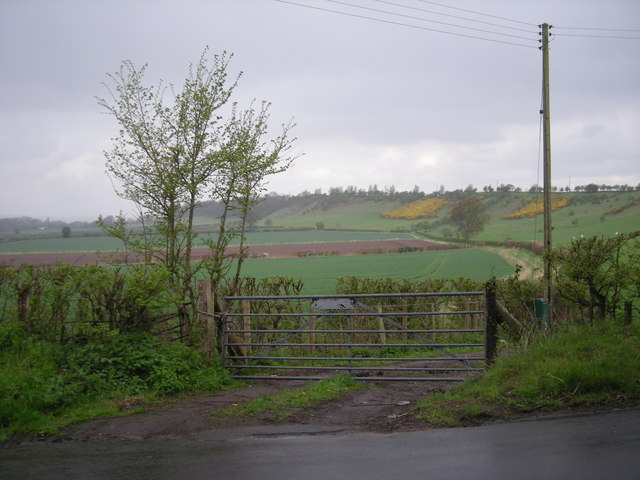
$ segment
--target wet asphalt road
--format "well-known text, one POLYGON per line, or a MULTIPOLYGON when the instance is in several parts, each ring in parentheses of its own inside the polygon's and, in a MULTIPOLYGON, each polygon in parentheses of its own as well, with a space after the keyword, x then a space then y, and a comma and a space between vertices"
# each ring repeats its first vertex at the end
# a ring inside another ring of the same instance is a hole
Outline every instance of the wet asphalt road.
POLYGON ((46 443, 0 448, 0 478, 6 480, 21 479, 258 479, 262 480, 407 479, 498 479, 590 480, 640 479, 640 408, 603 413, 502 423, 462 429, 443 429, 406 433, 382 434, 361 433, 333 428, 305 426, 262 427, 208 432, 186 440, 95 441, 46 443))

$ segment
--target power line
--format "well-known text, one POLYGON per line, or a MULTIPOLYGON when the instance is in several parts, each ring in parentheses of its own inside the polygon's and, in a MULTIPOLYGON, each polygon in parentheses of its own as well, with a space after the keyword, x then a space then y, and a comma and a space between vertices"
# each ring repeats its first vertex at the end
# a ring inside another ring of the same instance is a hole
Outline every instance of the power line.
MULTIPOLYGON (((439 6, 445 8, 497 19, 532 26, 540 26, 522 21, 499 16, 491 15, 476 11, 454 7, 444 4, 427 0, 416 0, 420 2, 439 6)), ((574 27, 554 26, 555 29, 572 30, 583 30, 592 31, 613 32, 640 33, 640 29, 626 29, 614 28, 592 27, 574 27)), ((581 34, 554 34, 558 36, 569 36, 582 37, 601 38, 624 39, 636 40, 640 38, 636 37, 632 37, 609 35, 581 34)), ((383 0, 374 0, 386 3, 392 3, 390 2, 383 2, 383 0)), ((510 28, 505 26, 500 26, 502 28, 510 28)), ((499 25, 489 23, 494 26, 499 26, 499 25)), ((466 19, 469 21, 476 21, 471 19, 466 19)), ((414 7, 405 7, 409 9, 414 7)), ((430 12, 432 13, 439 14, 436 12, 430 12)))
POLYGON ((539 26, 535 24, 509 18, 487 14, 481 12, 455 7, 450 6, 445 4, 434 2, 426 0, 418 0, 419 2, 435 5, 442 7, 474 14, 491 18, 493 18, 520 24, 536 27, 539 26))
POLYGON ((555 27, 553 28, 568 30, 583 30, 598 31, 621 32, 627 32, 640 33, 640 29, 620 29, 598 28, 575 27, 573 27, 553 26, 555 27))
POLYGON ((321 11, 373 21, 421 30, 447 34, 450 35, 479 40, 521 47, 538 49, 539 47, 520 43, 510 42, 478 36, 459 33, 443 30, 436 29, 383 19, 335 10, 284 0, 274 0, 277 2, 321 11))
POLYGON ((379 13, 381 13, 399 17, 428 22, 458 28, 496 35, 525 40, 533 40, 532 38, 498 32, 455 24, 426 19, 425 18, 401 14, 384 10, 361 6, 337 0, 325 0, 328 2, 379 13))
POLYGON ((619 36, 613 35, 607 35, 585 34, 573 34, 555 33, 552 35, 559 37, 570 37, 593 38, 611 39, 634 40, 640 40, 640 37, 619 36))
POLYGON ((527 33, 538 33, 527 29, 512 27, 491 22, 473 19, 466 17, 455 15, 447 14, 443 13, 416 7, 410 6, 388 1, 382 0, 373 0, 377 2, 404 8, 428 13, 466 21, 470 22, 483 24, 497 27, 512 30, 519 31, 527 33))

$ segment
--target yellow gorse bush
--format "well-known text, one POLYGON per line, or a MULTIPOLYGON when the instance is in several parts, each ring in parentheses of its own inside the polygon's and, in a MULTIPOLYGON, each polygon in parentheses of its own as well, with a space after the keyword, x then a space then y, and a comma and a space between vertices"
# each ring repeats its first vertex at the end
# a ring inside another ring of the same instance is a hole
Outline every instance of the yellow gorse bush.
MULTIPOLYGON (((502 219, 514 219, 528 217, 532 217, 543 213, 544 209, 543 200, 542 196, 537 198, 525 198, 523 201, 524 205, 518 210, 512 213, 503 216, 502 219)), ((551 195, 551 210, 554 211, 559 209, 567 205, 569 201, 568 197, 559 195, 551 195)))
POLYGON ((381 213, 382 218, 397 219, 407 219, 430 218, 437 217, 438 210, 449 203, 444 199, 439 197, 431 197, 404 205, 396 209, 381 213))

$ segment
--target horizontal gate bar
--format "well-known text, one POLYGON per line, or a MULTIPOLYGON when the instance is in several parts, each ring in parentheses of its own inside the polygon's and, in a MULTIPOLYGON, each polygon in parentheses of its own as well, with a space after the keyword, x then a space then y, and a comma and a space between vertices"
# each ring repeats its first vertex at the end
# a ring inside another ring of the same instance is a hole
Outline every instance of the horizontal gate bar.
POLYGON ((341 343, 316 343, 312 344, 308 343, 280 343, 275 342, 271 343, 234 343, 231 345, 238 346, 263 347, 334 347, 339 348, 370 347, 412 347, 445 348, 479 347, 484 347, 484 343, 472 343, 450 344, 428 344, 424 343, 418 344, 388 344, 354 343, 349 344, 341 343))
POLYGON ((440 330, 432 329, 398 330, 399 329, 389 330, 368 330, 346 329, 342 330, 336 329, 330 330, 318 329, 314 330, 288 329, 227 329, 226 331, 230 333, 297 333, 306 334, 310 333, 323 334, 362 334, 366 333, 377 334, 381 333, 396 334, 430 333, 484 333, 485 329, 444 329, 440 330))
POLYGON ((485 361, 485 356, 463 357, 416 357, 412 358, 406 357, 399 358, 379 357, 355 357, 351 358, 347 357, 299 357, 273 356, 230 356, 228 355, 224 358, 232 360, 261 360, 265 359, 272 360, 309 361, 349 361, 353 362, 364 361, 397 361, 437 361, 485 361))
MULTIPOLYGON (((242 365, 238 364, 231 367, 235 370, 242 369, 250 369, 293 370, 339 370, 372 371, 390 371, 441 372, 457 371, 460 372, 484 371, 484 368, 470 367, 391 367, 369 366, 296 366, 287 365, 285 366, 257 365, 242 365)), ((348 361, 348 358, 343 361, 348 361)))
POLYGON ((454 311, 422 312, 374 312, 376 313, 351 312, 347 310, 343 310, 339 312, 314 312, 292 313, 226 313, 226 317, 278 317, 304 317, 308 316, 317 317, 374 317, 397 316, 433 316, 456 315, 479 315, 487 313, 483 310, 454 311))
POLYGON ((482 296, 486 293, 483 291, 474 291, 470 292, 438 292, 416 293, 396 293, 374 294, 342 294, 320 295, 284 295, 280 296, 276 295, 272 296, 225 296, 224 301, 245 300, 267 300, 271 299, 276 300, 293 300, 306 299, 310 300, 319 299, 346 298, 356 298, 360 299, 367 298, 381 298, 428 297, 463 296, 482 296))
MULTIPOLYGON (((466 379, 462 377, 386 377, 382 376, 366 377, 353 376, 352 379, 359 381, 420 381, 443 382, 464 382, 466 379)), ((249 380, 288 380, 311 381, 317 381, 326 379, 326 376, 302 376, 252 375, 231 375, 230 378, 249 380)))

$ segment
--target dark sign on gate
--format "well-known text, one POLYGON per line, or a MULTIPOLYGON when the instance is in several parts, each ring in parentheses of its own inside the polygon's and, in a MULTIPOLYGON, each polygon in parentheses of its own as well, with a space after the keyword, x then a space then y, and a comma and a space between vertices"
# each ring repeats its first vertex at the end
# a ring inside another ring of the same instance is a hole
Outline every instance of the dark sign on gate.
POLYGON ((316 298, 312 299, 311 306, 312 310, 351 310, 356 308, 356 300, 352 298, 341 298, 338 297, 334 298, 316 298))

